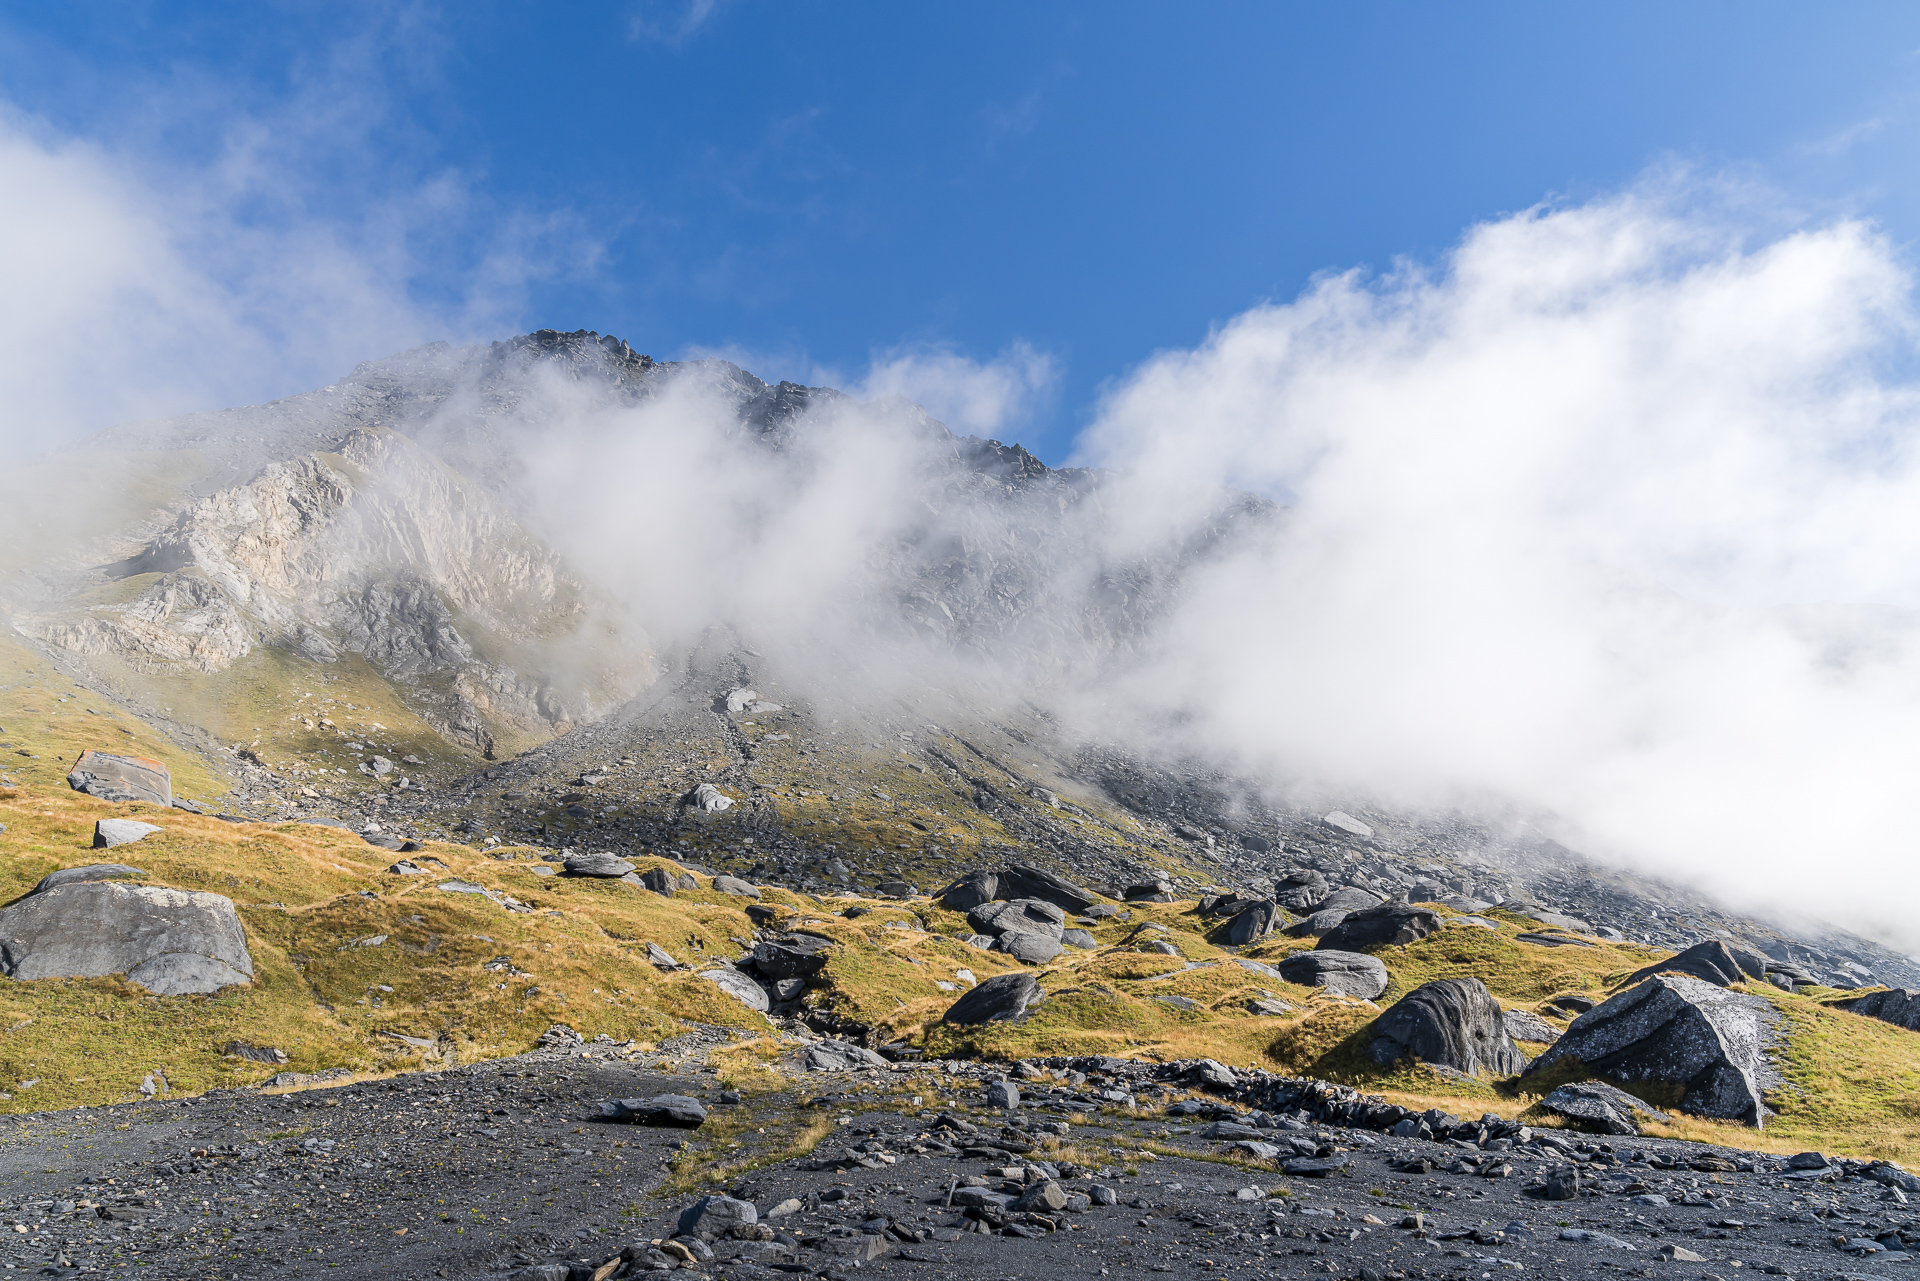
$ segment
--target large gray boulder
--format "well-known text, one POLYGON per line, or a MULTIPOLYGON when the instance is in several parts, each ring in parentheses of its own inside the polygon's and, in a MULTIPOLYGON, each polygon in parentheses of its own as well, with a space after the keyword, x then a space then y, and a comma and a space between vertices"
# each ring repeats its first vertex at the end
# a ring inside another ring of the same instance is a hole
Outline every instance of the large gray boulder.
MULTIPOLYGON (((70 880, 37 889, 0 912, 0 973, 17 980, 121 974, 162 996, 205 993, 251 980, 253 965, 243 929, 230 899, 215 894, 108 880, 70 880)), ((84 872, 117 865, 95 865, 84 872)))
POLYGON ((1044 964, 1058 957, 1064 948, 1064 933, 1058 936, 1034 932, 1010 930, 997 937, 994 941, 993 950, 1005 953, 1026 964, 1044 964))
POLYGON ((1504 1077, 1518 1073, 1526 1061, 1506 1030, 1502 1009, 1478 978, 1431 981, 1400 999, 1375 1021, 1367 1053, 1379 1064, 1390 1065, 1408 1057, 1475 1076, 1488 1073, 1504 1077))
POLYGON ((562 864, 567 876, 616 879, 623 877, 634 871, 636 866, 631 862, 608 853, 589 853, 567 857, 562 864))
POLYGON ((1328 950, 1312 950, 1292 953, 1280 961, 1277 968, 1285 981, 1306 986, 1319 986, 1337 994, 1371 1000, 1385 991, 1389 981, 1386 965, 1377 958, 1363 954, 1328 950))
POLYGON ((1535 1013, 1522 1010, 1506 1010, 1504 1017, 1504 1024, 1507 1034, 1517 1041, 1526 1041, 1538 1044, 1550 1044, 1557 1041, 1562 1034, 1560 1030, 1535 1013))
POLYGON ((166 807, 172 807, 170 772, 163 763, 149 758, 111 754, 91 749, 81 754, 67 778, 71 788, 100 799, 115 802, 144 802, 166 807))
POLYGON ((96 821, 92 844, 92 848, 103 849, 136 842, 162 830, 159 826, 134 820, 113 818, 96 821))
POLYGON ((1333 910, 1351 913, 1380 905, 1383 901, 1381 896, 1355 886, 1343 886, 1333 890, 1313 905, 1312 912, 1317 912, 1333 910))
POLYGON ((1027 865, 1012 865, 998 875, 998 897, 1013 899, 1035 899, 1051 903, 1067 912, 1078 914, 1095 904, 1099 899, 1089 891, 1052 873, 1027 865))
POLYGON ((1696 944, 1668 959, 1644 967, 1629 977, 1627 982, 1636 983, 1660 973, 1681 973, 1724 987, 1747 980, 1764 978, 1769 962, 1762 954, 1747 952, 1746 961, 1725 942, 1715 939, 1696 944))
POLYGON ((1349 913, 1344 910, 1333 909, 1321 911, 1314 911, 1300 921, 1288 927, 1286 933, 1296 937, 1322 937, 1343 922, 1349 913))
POLYGON ((1339 924, 1320 938, 1317 949, 1358 952, 1375 947, 1414 942, 1440 930, 1441 917, 1432 910, 1403 903, 1389 902, 1349 913, 1339 924))
POLYGON ((1835 1007, 1891 1023, 1909 1030, 1920 1031, 1920 991, 1908 989, 1889 989, 1871 993, 1865 996, 1830 1002, 1835 1007))
POLYGON ((1284 915, 1278 905, 1269 901, 1256 901, 1242 905, 1232 916, 1225 929, 1225 941, 1231 946, 1242 946, 1254 943, 1267 936, 1284 915))
POLYGON ((964 912, 995 901, 1001 897, 998 875, 992 871, 980 870, 971 873, 950 885, 937 896, 941 904, 949 909, 964 912))
POLYGON ((1009 933, 1037 934, 1058 941, 1065 927, 1065 915, 1057 905, 1039 899, 1021 899, 985 904, 968 911, 967 917, 970 924, 981 933, 997 937, 1009 933))
POLYGON ((766 940, 756 943, 753 950, 754 970, 763 977, 772 980, 808 977, 820 971, 827 964, 829 941, 816 935, 794 934, 778 940, 766 940))
POLYGON ((728 994, 750 1009, 763 1014, 770 1009, 771 1001, 767 991, 751 977, 731 967, 722 967, 700 973, 699 977, 715 984, 728 994))
POLYGON ((1566 1059, 1576 1060, 1594 1075, 1618 1082, 1656 1082, 1683 1086, 1682 1110, 1711 1118, 1739 1120, 1758 1127, 1769 1114, 1761 1095, 1781 1081, 1764 1060, 1779 1016, 1767 1001, 1688 976, 1664 975, 1646 980, 1578 1017, 1557 1042, 1525 1069, 1530 1076, 1566 1059))
POLYGON ((958 1025, 973 1025, 996 1021, 1015 1021, 1024 1015, 1028 1008, 1039 1001, 1041 992, 1038 982, 1030 973, 1016 971, 990 978, 978 984, 946 1011, 942 1021, 958 1025))
POLYGON ((1645 1114, 1663 1122, 1670 1122, 1672 1118, 1639 1099, 1603 1082, 1581 1082, 1561 1086, 1540 1100, 1537 1107, 1595 1126, 1605 1133, 1617 1135, 1639 1135, 1638 1114, 1645 1114))
POLYGON ((1275 900, 1283 907, 1290 911, 1299 912, 1310 910, 1313 904, 1325 897, 1328 891, 1328 884, 1324 876, 1316 870, 1302 869, 1291 873, 1276 886, 1275 900))

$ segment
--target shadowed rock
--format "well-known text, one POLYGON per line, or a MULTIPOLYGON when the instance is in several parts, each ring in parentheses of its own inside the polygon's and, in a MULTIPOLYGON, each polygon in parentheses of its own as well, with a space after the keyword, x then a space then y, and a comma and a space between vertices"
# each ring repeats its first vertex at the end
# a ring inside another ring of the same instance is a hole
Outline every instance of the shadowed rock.
POLYGON ((1518 1073, 1526 1061, 1505 1029, 1504 1012, 1478 978, 1431 981, 1400 999, 1375 1021, 1367 1053, 1379 1064, 1390 1065, 1410 1056, 1425 1064, 1476 1076, 1484 1072, 1504 1076, 1518 1073))
POLYGON ((1039 900, 1050 903, 1068 912, 1081 913, 1099 901, 1091 892, 1056 875, 1028 865, 1012 865, 998 875, 998 897, 1039 900))
POLYGON ((1381 896, 1353 886, 1343 886, 1333 890, 1314 904, 1312 910, 1316 912, 1333 910, 1351 913, 1367 909, 1383 903, 1381 896))
POLYGON ((819 972, 827 962, 829 941, 814 935, 797 934, 777 941, 763 941, 755 944, 753 952, 753 967, 762 977, 773 980, 807 977, 819 972))
POLYGON ((1696 944, 1668 959, 1646 966, 1629 977, 1628 983, 1636 983, 1660 973, 1681 973, 1723 987, 1752 978, 1763 978, 1766 972, 1766 958, 1753 953, 1758 959, 1757 967, 1750 974, 1742 965, 1740 959, 1726 943, 1716 939, 1696 944))
POLYGON ((652 1097, 610 1100, 599 1105, 599 1119, 651 1126, 688 1129, 700 1127, 707 1117, 706 1108, 700 1101, 689 1096, 667 1094, 652 1097))
POLYGON ((1602 1132, 1617 1135, 1638 1135, 1639 1129, 1634 1114, 1642 1113, 1664 1122, 1672 1119, 1638 1098, 1603 1082, 1585 1082, 1560 1086, 1538 1102, 1540 1108, 1598 1127, 1602 1132))
POLYGON ((1763 1062, 1777 1015, 1763 998, 1741 994, 1690 976, 1667 975, 1650 978, 1575 1019, 1560 1040, 1525 1069, 1529 1076, 1569 1057, 1581 1063, 1590 1073, 1617 1081, 1670 1083, 1684 1087, 1683 1110, 1707 1117, 1739 1120, 1758 1127, 1768 1114, 1761 1093, 1781 1079, 1763 1062))
POLYGON ((18 980, 122 974, 159 995, 207 993, 228 985, 249 982, 254 968, 233 903, 223 896, 157 886, 86 880, 68 882, 37 890, 0 912, 0 972, 18 980))
POLYGON ((1343 922, 1349 913, 1345 910, 1333 909, 1312 912, 1309 916, 1287 928, 1287 933, 1296 937, 1322 937, 1343 922))
POLYGON ((964 912, 992 902, 1000 898, 998 875, 994 872, 982 870, 973 872, 948 886, 938 897, 942 905, 952 910, 964 912))
POLYGON ((1283 916, 1277 904, 1266 901, 1256 901, 1247 904, 1233 915, 1226 928, 1225 938, 1227 943, 1234 946, 1242 946, 1256 942, 1267 935, 1283 916))
POLYGON ((1389 979, 1386 967, 1379 959, 1364 954, 1329 950, 1295 952, 1281 960, 1277 968, 1285 981, 1307 986, 1321 986, 1331 992, 1370 1000, 1385 992, 1389 979))
POLYGON ((1888 989, 1860 997, 1830 1002, 1835 1007, 1891 1023, 1910 1030, 1920 1031, 1920 992, 1908 989, 1888 989))
POLYGON ((1288 910, 1297 912, 1306 911, 1328 894, 1328 884, 1324 876, 1316 870, 1302 869, 1292 873, 1276 886, 1275 901, 1288 910))
POLYGON ((1039 983, 1031 974, 1018 971, 990 978, 980 983, 948 1009, 943 1016, 943 1022, 959 1025, 972 1025, 995 1021, 1014 1021, 1041 998, 1039 983))
POLYGON ((1358 952, 1369 948, 1414 942, 1440 929, 1441 917, 1433 910, 1400 903, 1383 903, 1374 907, 1352 912, 1337 926, 1321 937, 1316 947, 1323 950, 1358 952))

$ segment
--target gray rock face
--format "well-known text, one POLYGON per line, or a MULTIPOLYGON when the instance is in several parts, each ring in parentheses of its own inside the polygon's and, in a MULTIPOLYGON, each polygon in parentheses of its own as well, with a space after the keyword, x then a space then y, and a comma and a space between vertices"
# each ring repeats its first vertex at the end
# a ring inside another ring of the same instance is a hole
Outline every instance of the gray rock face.
POLYGON ((1226 943, 1235 946, 1244 946, 1258 941, 1270 933, 1275 923, 1282 918, 1281 910, 1276 903, 1262 901, 1250 904, 1232 916, 1226 928, 1226 943))
POLYGON ((1872 993, 1862 997, 1832 1002, 1835 1007, 1891 1023, 1909 1030, 1920 1031, 1920 991, 1896 988, 1872 993))
POLYGON ((707 1117, 707 1110, 700 1101, 689 1096, 668 1094, 646 1098, 617 1099, 602 1103, 599 1109, 601 1119, 650 1126, 686 1129, 698 1128, 707 1117))
POLYGON ((756 942, 753 953, 755 970, 763 977, 773 980, 808 977, 823 969, 828 959, 828 941, 817 936, 796 934, 780 940, 756 942))
POLYGON ((979 932, 996 936, 1011 933, 1037 934, 1057 941, 1065 927, 1064 912, 1054 904, 1036 899, 1023 899, 982 905, 968 912, 968 922, 979 932))
POLYGON ((103 819, 97 821, 92 843, 93 848, 109 848, 142 840, 147 836, 163 830, 155 825, 128 819, 103 819))
POLYGON ((1004 1109, 1019 1108, 1021 1101, 1021 1094, 1016 1084, 1008 1079, 990 1083, 987 1088, 986 1095, 987 1104, 992 1107, 1004 1109))
POLYGON ((1651 978, 1576 1018, 1559 1041, 1525 1069, 1529 1076, 1568 1057, 1579 1061, 1593 1074, 1623 1082, 1677 1083, 1686 1089, 1682 1109, 1706 1117, 1740 1120, 1758 1127, 1768 1114, 1761 1093, 1781 1080, 1762 1059, 1773 1038, 1772 1023, 1778 1017, 1763 998, 1733 992, 1697 978, 1676 975, 1651 978))
POLYGON ((37 893, 62 885, 138 877, 146 877, 146 871, 129 865, 113 863, 100 863, 60 869, 48 874, 39 881, 30 893, 37 893))
POLYGON ((684 797, 687 804, 705 813, 717 813, 729 808, 735 803, 711 783, 701 783, 684 797))
POLYGON ((1275 900, 1287 910, 1299 912, 1308 910, 1328 893, 1328 884, 1324 876, 1316 870, 1302 869, 1292 873, 1276 887, 1275 900))
POLYGON ((718 875, 713 878, 713 888, 718 892, 740 897, 747 897, 757 899, 761 896, 758 888, 743 880, 727 875, 718 875))
POLYGON ((214 894, 110 881, 74 881, 35 891, 0 912, 0 971, 17 980, 123 974, 159 995, 207 993, 228 985, 250 981, 253 965, 242 928, 230 899, 214 894))
POLYGON ((771 1003, 767 992, 761 985, 748 976, 733 968, 718 968, 701 972, 699 977, 714 983, 748 1008, 764 1014, 769 1010, 771 1003))
POLYGON ((1486 1073, 1503 1076, 1518 1074, 1526 1061, 1505 1029, 1504 1012, 1479 979, 1431 981, 1400 999, 1375 1021, 1367 1053, 1377 1062, 1388 1066, 1406 1057, 1476 1076, 1486 1073))
POLYGON ((756 1207, 750 1202, 719 1195, 709 1195, 701 1198, 680 1215, 677 1225, 679 1234, 708 1241, 724 1236, 735 1227, 757 1224, 759 1217, 756 1207))
POLYGON ((566 858, 563 863, 565 873, 570 876, 616 879, 634 872, 635 864, 607 853, 590 853, 566 858))
POLYGON ((1343 922, 1349 913, 1344 910, 1335 909, 1314 912, 1288 928, 1286 933, 1298 937, 1322 937, 1343 922))
POLYGON ((805 1057, 807 1070, 827 1072, 849 1071, 867 1067, 889 1067, 889 1062, 877 1053, 860 1046, 837 1040, 826 1040, 810 1046, 805 1057))
POLYGON ((950 885, 938 897, 942 905, 952 910, 964 912, 992 902, 1000 898, 998 874, 983 870, 974 872, 950 885))
POLYGON ((1377 906, 1383 901, 1381 896, 1353 886, 1342 886, 1332 891, 1313 905, 1313 912, 1330 911, 1341 911, 1350 913, 1377 906))
POLYGON ((1014 1021, 1040 1000, 1041 993, 1038 981, 1030 974, 1018 971, 990 978, 978 984, 946 1011, 942 1021, 957 1025, 973 1025, 996 1021, 1014 1021))
POLYGON ((1442 920, 1434 910, 1399 903, 1383 903, 1374 907, 1352 912, 1337 926, 1322 937, 1316 947, 1325 950, 1356 952, 1375 947, 1410 943, 1437 931, 1442 920))
POLYGON ((1063 935, 1059 936, 1027 931, 1009 930, 994 939, 994 950, 1003 952, 1026 964, 1044 964, 1056 958, 1063 949, 1063 935))
POLYGON ((1749 953, 1758 960, 1756 967, 1750 974, 1742 965, 1740 959, 1725 942, 1715 939, 1696 944, 1668 959, 1645 967, 1630 976, 1628 982, 1638 982, 1660 973, 1677 972, 1724 987, 1753 978, 1764 978, 1767 966, 1767 958, 1749 953))
POLYGON ((1056 875, 1028 865, 1013 865, 998 875, 998 897, 1013 899, 1033 899, 1050 903, 1070 913, 1081 913, 1099 901, 1091 892, 1056 875))
POLYGON ((116 755, 90 749, 80 755, 67 779, 72 789, 112 802, 144 802, 170 808, 173 802, 168 768, 162 762, 142 757, 116 755))
POLYGON ((1363 954, 1333 950, 1314 950, 1294 953, 1281 960, 1277 968, 1286 981, 1306 986, 1319 986, 1338 994, 1368 999, 1376 998, 1385 991, 1389 981, 1386 965, 1377 958, 1363 954))
POLYGON ((1367 824, 1342 811, 1336 810, 1323 816, 1321 822, 1328 827, 1349 834, 1365 838, 1373 836, 1373 829, 1367 824))
POLYGON ((1507 1034, 1515 1040, 1546 1044, 1556 1042, 1562 1034, 1559 1030, 1538 1015, 1522 1010, 1507 1010, 1504 1015, 1504 1024, 1507 1034))
POLYGON ((1076 928, 1064 930, 1060 940, 1062 944, 1084 950, 1095 949, 1098 945, 1095 936, 1085 929, 1076 928))
POLYGON ((1672 1119, 1640 1099, 1603 1082, 1582 1082, 1563 1086, 1549 1093, 1538 1105, 1542 1108, 1598 1127, 1605 1133, 1620 1135, 1637 1135, 1639 1131, 1635 1113, 1645 1114, 1662 1121, 1672 1119))

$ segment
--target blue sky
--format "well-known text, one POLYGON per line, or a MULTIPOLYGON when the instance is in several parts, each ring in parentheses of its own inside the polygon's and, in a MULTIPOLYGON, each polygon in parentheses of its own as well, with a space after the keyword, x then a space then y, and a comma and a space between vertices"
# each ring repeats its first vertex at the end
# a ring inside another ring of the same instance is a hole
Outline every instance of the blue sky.
MULTIPOLYGON (((0 96, 45 137, 96 144, 167 188, 169 172, 221 189, 226 230, 324 225, 392 279, 416 310, 406 325, 366 333, 360 357, 380 355, 395 333, 473 338, 544 326, 614 332, 659 357, 727 351, 766 376, 860 378, 877 357, 942 348, 982 362, 1025 347, 1049 362, 1053 377, 1006 431, 1057 462, 1107 386, 1158 350, 1189 345, 1252 304, 1295 296, 1317 273, 1441 255, 1469 225, 1549 199, 1581 202, 1674 163, 1772 188, 1795 218, 1864 213, 1904 246, 1920 224, 1914 153, 1920 10, 1895 4, 1323 5, 968 4, 964 6, 681 0, 674 4, 387 6, 260 4, 10 6, 0 13, 0 96)), ((193 250, 218 278, 221 244, 193 250)))

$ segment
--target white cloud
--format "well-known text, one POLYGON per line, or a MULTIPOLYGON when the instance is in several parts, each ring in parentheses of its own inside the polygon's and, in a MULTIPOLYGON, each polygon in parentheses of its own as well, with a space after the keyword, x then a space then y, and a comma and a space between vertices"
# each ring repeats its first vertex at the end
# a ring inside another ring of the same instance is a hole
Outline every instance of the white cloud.
POLYGON ((1138 485, 1141 521, 1161 480, 1188 494, 1224 482, 1291 499, 1283 536, 1200 577, 1159 639, 1158 658, 1101 689, 1106 702, 1185 721, 1193 742, 1249 768, 1419 804, 1493 798, 1556 813, 1572 844, 1753 900, 1920 938, 1892 905, 1912 897, 1911 782, 1920 772, 1920 388, 1910 379, 1918 317, 1907 262, 1874 228, 1846 220, 1749 241, 1750 225, 1691 204, 1684 182, 1570 208, 1542 208, 1478 227, 1437 267, 1326 277, 1295 301, 1248 311, 1193 348, 1152 359, 1114 392, 1080 445, 1083 458, 1156 481, 1138 485))
POLYGON ((943 347, 902 348, 876 355, 864 378, 849 390, 863 399, 900 395, 919 404, 958 433, 991 437, 1030 419, 1055 388, 1059 373, 1052 357, 1018 341, 988 361, 976 361, 943 347))
POLYGON ((643 0, 629 23, 629 35, 632 40, 660 43, 677 47, 690 39, 713 18, 721 6, 721 0, 643 0))

